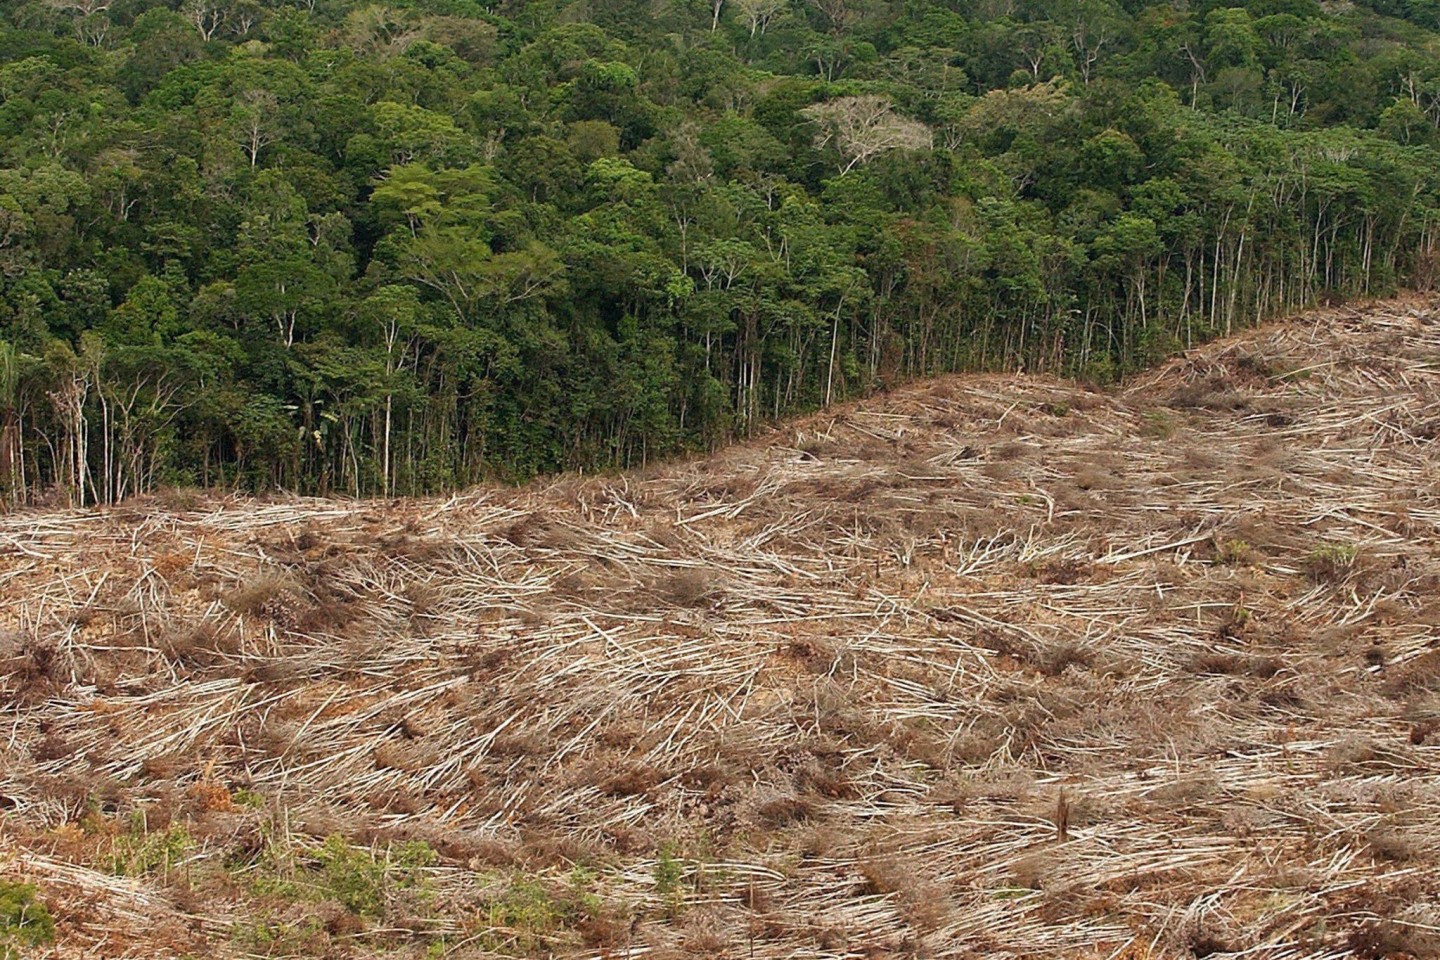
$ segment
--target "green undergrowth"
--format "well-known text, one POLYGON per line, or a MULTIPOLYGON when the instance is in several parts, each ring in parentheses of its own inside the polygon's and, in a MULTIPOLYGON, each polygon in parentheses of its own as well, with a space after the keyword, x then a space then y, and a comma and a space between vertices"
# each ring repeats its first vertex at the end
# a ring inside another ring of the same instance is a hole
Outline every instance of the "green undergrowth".
POLYGON ((53 942, 55 938, 55 925, 47 907, 38 897, 38 891, 33 885, 0 880, 0 960, 17 960, 28 955, 29 950, 53 942))

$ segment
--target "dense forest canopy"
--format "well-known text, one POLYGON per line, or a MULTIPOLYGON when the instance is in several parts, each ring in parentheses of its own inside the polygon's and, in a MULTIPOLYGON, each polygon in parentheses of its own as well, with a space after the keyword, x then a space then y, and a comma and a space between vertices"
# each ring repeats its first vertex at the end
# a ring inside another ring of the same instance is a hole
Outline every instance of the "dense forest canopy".
POLYGON ((356 493, 407 493, 561 468, 623 466, 745 433, 766 419, 934 372, 979 368, 1055 370, 1103 381, 1199 339, 1321 298, 1376 294, 1431 280, 1440 197, 1440 2, 1432 0, 1146 2, 1142 0, 593 0, 483 3, 466 0, 38 0, 4 3, 0 34, 0 484, 5 498, 106 502, 172 482, 356 493))

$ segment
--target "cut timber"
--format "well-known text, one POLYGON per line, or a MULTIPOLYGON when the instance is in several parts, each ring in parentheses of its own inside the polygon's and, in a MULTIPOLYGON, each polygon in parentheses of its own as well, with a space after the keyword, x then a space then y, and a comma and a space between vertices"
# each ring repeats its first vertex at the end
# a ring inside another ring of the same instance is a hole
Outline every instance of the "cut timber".
POLYGON ((1107 392, 1041 377, 953 376, 798 420, 717 455, 612 478, 570 478, 442 498, 378 502, 154 496, 102 512, 32 512, 0 520, 0 878, 36 883, 58 926, 54 956, 344 956, 1119 957, 1355 958, 1440 955, 1440 454, 1440 312, 1415 298, 1315 313, 1204 347, 1107 392))

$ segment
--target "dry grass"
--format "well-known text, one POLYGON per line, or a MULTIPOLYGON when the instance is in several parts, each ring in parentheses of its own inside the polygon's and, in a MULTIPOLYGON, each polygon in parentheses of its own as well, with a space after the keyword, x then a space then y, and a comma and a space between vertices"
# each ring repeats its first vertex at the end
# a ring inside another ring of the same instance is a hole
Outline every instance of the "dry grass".
POLYGON ((1432 304, 1406 301, 1318 313, 1202 349, 1109 393, 1042 378, 956 377, 815 415, 709 458, 616 478, 577 478, 389 504, 274 498, 255 502, 177 490, 107 512, 44 512, 0 519, 0 877, 36 883, 58 926, 53 956, 1126 957, 1370 958, 1437 955, 1440 926, 1440 462, 1440 321, 1432 304))

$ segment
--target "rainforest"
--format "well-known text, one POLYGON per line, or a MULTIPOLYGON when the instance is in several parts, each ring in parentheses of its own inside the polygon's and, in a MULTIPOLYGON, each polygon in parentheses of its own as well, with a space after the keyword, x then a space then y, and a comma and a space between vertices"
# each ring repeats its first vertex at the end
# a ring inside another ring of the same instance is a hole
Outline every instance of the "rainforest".
POLYGON ((1103 384, 1206 340, 1303 307, 1430 287, 1440 266, 1440 4, 1432 0, 1165 2, 1090 0, 634 0, 518 2, 306 0, 38 0, 0 4, 0 500, 9 505, 109 503, 169 485, 363 496, 425 493, 561 470, 616 470, 722 444, 785 416, 951 371, 1053 372, 1103 384))

